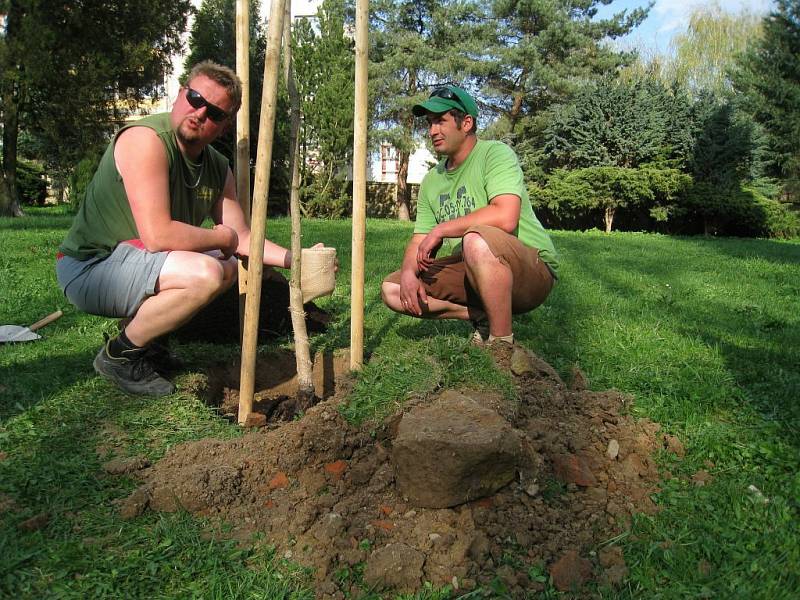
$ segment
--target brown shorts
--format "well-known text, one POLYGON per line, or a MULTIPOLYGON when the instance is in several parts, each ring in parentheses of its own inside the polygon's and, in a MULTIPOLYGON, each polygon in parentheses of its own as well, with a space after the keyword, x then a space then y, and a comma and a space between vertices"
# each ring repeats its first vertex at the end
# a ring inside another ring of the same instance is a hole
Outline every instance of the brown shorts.
MULTIPOLYGON (((511 269, 513 276, 512 299, 512 313, 518 314, 527 312, 542 304, 549 294, 554 284, 554 277, 545 262, 539 259, 537 249, 526 246, 516 237, 492 226, 481 225, 470 228, 466 233, 476 232, 485 240, 493 254, 504 264, 511 269)), ((427 294, 435 298, 470 307, 470 315, 472 319, 482 318, 482 303, 479 296, 468 281, 462 256, 458 254, 435 260, 432 266, 419 276, 427 294)), ((396 271, 385 277, 384 282, 400 284, 400 271, 396 271)))

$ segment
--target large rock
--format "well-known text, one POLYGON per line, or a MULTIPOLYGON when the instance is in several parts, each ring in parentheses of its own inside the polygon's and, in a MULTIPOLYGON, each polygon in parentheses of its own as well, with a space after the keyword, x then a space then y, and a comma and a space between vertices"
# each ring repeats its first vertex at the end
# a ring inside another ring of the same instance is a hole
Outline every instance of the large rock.
POLYGON ((454 391, 447 391, 430 405, 418 406, 402 416, 393 444, 392 460, 399 489, 415 506, 437 508, 451 507, 492 494, 513 480, 517 469, 530 467, 532 455, 523 435, 493 409, 483 403, 479 394, 474 394, 470 397, 454 391))

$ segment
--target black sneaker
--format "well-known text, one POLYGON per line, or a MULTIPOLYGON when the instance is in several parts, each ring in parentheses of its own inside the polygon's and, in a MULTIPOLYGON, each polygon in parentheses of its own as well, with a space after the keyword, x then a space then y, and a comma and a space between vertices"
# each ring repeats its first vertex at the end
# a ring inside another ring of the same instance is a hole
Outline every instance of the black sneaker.
POLYGON ((164 396, 174 392, 175 386, 169 381, 158 374, 146 356, 146 351, 137 351, 135 357, 112 358, 107 351, 108 343, 100 349, 94 360, 93 365, 96 372, 102 376, 112 381, 125 391, 132 394, 155 396, 164 396))
POLYGON ((184 369, 185 365, 183 361, 171 352, 168 344, 154 341, 147 347, 146 358, 158 373, 166 377, 176 374, 184 369))

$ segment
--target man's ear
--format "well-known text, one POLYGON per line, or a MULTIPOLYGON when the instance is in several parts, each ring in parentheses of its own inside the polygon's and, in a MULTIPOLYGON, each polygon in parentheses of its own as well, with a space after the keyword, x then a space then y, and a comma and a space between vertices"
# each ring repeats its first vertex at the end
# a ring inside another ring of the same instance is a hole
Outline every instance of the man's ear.
POLYGON ((475 134, 476 130, 476 123, 475 119, 472 115, 468 114, 466 114, 463 119, 461 123, 467 124, 467 118, 471 124, 468 133, 471 134, 475 134))

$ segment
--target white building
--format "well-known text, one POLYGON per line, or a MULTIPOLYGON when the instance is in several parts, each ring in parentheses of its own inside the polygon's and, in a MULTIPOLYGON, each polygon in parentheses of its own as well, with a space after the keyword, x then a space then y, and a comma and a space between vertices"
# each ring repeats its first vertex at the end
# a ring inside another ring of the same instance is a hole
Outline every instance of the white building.
MULTIPOLYGON (((397 149, 387 143, 383 143, 377 152, 371 154, 367 177, 370 182, 395 183, 397 179, 397 173, 399 165, 397 149)), ((407 181, 411 184, 419 184, 424 176, 437 161, 435 156, 424 145, 416 149, 411 155, 407 181)))

